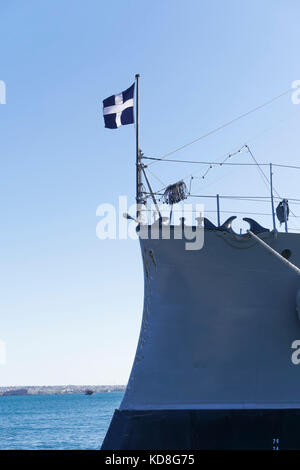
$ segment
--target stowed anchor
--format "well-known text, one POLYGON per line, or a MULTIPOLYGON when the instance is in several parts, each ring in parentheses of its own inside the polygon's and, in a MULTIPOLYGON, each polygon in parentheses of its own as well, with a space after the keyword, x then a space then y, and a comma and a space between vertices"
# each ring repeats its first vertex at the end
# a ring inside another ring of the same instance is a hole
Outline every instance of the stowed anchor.
POLYGON ((204 217, 204 228, 208 230, 227 231, 233 233, 235 233, 234 232, 231 226, 232 222, 236 219, 236 216, 230 216, 221 226, 217 226, 213 224, 210 220, 204 217))
MULTIPOLYGON (((270 230, 262 226, 257 222, 253 219, 245 217, 243 220, 249 223, 250 227, 250 231, 255 234, 258 234, 264 232, 269 232, 270 230)), ((219 230, 228 231, 232 233, 235 233, 233 229, 232 228, 232 222, 238 217, 234 216, 230 216, 219 228, 219 230)))
POLYGON ((230 216, 219 228, 219 230, 226 231, 228 231, 234 233, 233 229, 232 228, 232 222, 238 217, 234 216, 230 216))
MULTIPOLYGON (((204 219, 204 228, 210 230, 216 230, 229 232, 234 234, 237 235, 232 228, 232 225, 233 221, 238 217, 234 216, 230 216, 222 225, 218 227, 213 224, 209 219, 205 218, 204 219)), ((262 226, 257 222, 253 219, 245 217, 243 220, 249 223, 251 232, 255 234, 257 234, 265 232, 270 232, 270 230, 262 226)), ((245 233, 244 235, 241 236, 245 236, 245 233)))
POLYGON ((257 234, 264 232, 270 232, 270 230, 262 226, 252 218, 245 217, 243 220, 249 223, 250 227, 250 229, 249 229, 252 233, 257 234))

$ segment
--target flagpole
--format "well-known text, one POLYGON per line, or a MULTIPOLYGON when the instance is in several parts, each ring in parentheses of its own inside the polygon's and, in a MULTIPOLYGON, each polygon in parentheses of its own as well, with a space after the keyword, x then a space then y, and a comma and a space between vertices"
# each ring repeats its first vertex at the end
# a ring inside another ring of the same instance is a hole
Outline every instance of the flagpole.
POLYGON ((140 219, 140 215, 141 209, 140 205, 141 189, 141 171, 140 164, 141 162, 139 146, 139 79, 140 75, 136 73, 135 77, 136 81, 136 210, 136 215, 138 222, 140 219))

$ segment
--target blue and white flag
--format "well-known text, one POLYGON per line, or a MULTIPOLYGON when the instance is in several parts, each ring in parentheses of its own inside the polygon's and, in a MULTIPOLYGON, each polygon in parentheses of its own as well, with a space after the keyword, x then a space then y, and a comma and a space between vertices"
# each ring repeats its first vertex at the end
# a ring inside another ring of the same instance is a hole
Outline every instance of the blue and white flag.
POLYGON ((121 125, 125 125, 134 123, 134 99, 133 101, 135 83, 131 87, 119 94, 113 95, 103 101, 103 112, 105 124, 106 128, 114 129, 120 127, 121 125))

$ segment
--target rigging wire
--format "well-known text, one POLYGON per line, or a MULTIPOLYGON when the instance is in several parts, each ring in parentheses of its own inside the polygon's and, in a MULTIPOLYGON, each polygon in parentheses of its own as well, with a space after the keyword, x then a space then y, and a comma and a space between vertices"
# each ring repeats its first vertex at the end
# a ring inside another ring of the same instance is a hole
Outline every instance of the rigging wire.
MULTIPOLYGON (((251 196, 245 195, 247 196, 239 195, 219 195, 220 200, 221 199, 234 199, 243 201, 244 200, 258 202, 270 202, 271 197, 265 196, 251 196)), ((190 194, 190 197, 209 198, 216 198, 216 195, 210 195, 194 194, 190 194)), ((300 202, 300 199, 290 198, 289 197, 289 201, 296 202, 300 202)), ((156 192, 153 194, 160 196, 161 196, 165 193, 160 192, 156 192)), ((277 200, 281 200, 283 198, 274 196, 273 198, 277 200)), ((145 193, 148 197, 151 194, 147 192, 145 193)))
MULTIPOLYGON (((225 155, 222 161, 217 163, 215 162, 209 163, 209 167, 205 174, 200 177, 204 180, 209 170, 212 169, 212 165, 214 165, 214 163, 218 166, 227 165, 226 161, 233 156, 241 152, 245 146, 243 144, 243 146, 234 151, 230 153, 225 155)), ((194 175, 201 172, 200 171, 200 170, 195 173, 188 175, 181 179, 183 179, 184 180, 189 177, 195 177, 194 175)), ((198 178, 197 176, 196 178, 198 178)))
MULTIPOLYGON (((260 166, 268 166, 271 164, 265 163, 259 164, 252 152, 247 144, 245 144, 236 151, 228 154, 223 161, 219 162, 207 162, 191 161, 168 159, 169 160, 154 159, 157 160, 167 162, 175 162, 204 164, 208 164, 209 166, 205 173, 200 177, 195 176, 195 173, 182 178, 184 181, 187 177, 191 178, 190 182, 190 186, 189 195, 192 197, 198 197, 191 195, 191 184, 193 179, 198 178, 204 179, 210 170, 215 166, 229 165, 234 166, 256 166, 261 176, 263 181, 269 191, 270 181, 260 166), (225 162, 230 158, 235 155, 241 152, 245 147, 255 163, 233 162, 225 162)), ((273 164, 274 167, 286 168, 295 169, 300 169, 298 166, 278 164, 273 164)), ((273 189, 277 196, 273 199, 282 199, 275 187, 273 185, 273 189)), ((291 213, 294 217, 298 217, 292 211, 291 209, 291 213)), ((159 193, 165 189, 164 187, 157 192, 159 193)), ((155 158, 149 157, 144 157, 146 158, 152 160, 155 158)), ((293 202, 298 200, 288 199, 293 202)), ((245 198, 242 200, 246 200, 245 198)))
MULTIPOLYGON (((157 158, 151 157, 146 157, 145 155, 144 159, 160 161, 162 161, 166 163, 169 162, 181 163, 194 164, 201 164, 206 165, 221 166, 225 165, 232 166, 255 166, 258 164, 256 163, 232 162, 227 163, 225 162, 215 162, 187 160, 170 159, 166 160, 162 160, 157 158)), ((300 170, 300 166, 279 164, 273 163, 272 162, 273 167, 278 167, 290 169, 296 169, 300 170)), ((269 163, 259 163, 259 166, 268 166, 271 164, 269 163)), ((235 154, 229 154, 232 156, 235 154)))
MULTIPOLYGON (((162 158, 144 157, 152 161, 147 167, 152 175, 162 184, 164 184, 148 167, 159 161, 164 161, 170 155, 190 145, 223 128, 228 126, 234 122, 270 104, 274 101, 285 95, 291 91, 291 88, 282 93, 241 115, 203 135, 165 155, 162 158)), ((270 182, 268 177, 266 176, 261 167, 270 165, 266 163, 259 164, 255 158, 248 145, 243 145, 236 153, 240 152, 244 146, 246 147, 251 156, 254 161, 254 164, 239 162, 236 163, 232 162, 225 162, 234 154, 228 154, 224 161, 220 162, 201 162, 169 159, 165 161, 170 161, 186 163, 208 164, 210 166, 201 177, 203 180, 213 167, 214 166, 223 165, 246 165, 244 166, 256 165, 261 176, 265 184, 269 186, 270 182)), ((274 167, 290 168, 295 169, 300 169, 298 166, 292 165, 273 164, 274 167)), ((262 134, 273 128, 275 126, 271 126, 249 140, 252 141, 258 138, 262 134)), ((189 195, 191 192, 192 180, 195 178, 201 178, 193 174, 189 174, 190 182, 189 195)), ((281 198, 275 187, 274 191, 277 195, 280 200, 281 198)), ((279 124, 281 124, 287 119, 283 119, 279 124)), ((292 211, 290 212, 295 216, 292 211)), ((186 177, 182 179, 188 178, 186 177)))
POLYGON ((148 172, 152 174, 153 177, 157 179, 158 182, 159 180, 160 184, 165 185, 165 183, 152 171, 148 168, 148 166, 146 167, 148 172))
MULTIPOLYGON (((249 153, 257 165, 257 167, 266 185, 268 190, 269 190, 270 186, 270 179, 265 175, 264 171, 260 168, 260 164, 257 161, 250 149, 248 145, 246 145, 246 147, 249 153)), ((273 189, 274 191, 280 199, 282 199, 281 198, 278 192, 274 186, 273 184, 273 189)), ((296 216, 290 208, 290 210, 291 213, 295 218, 296 216)))
MULTIPOLYGON (((204 164, 219 166, 226 165, 227 165, 226 160, 239 153, 245 148, 245 143, 244 145, 236 150, 235 150, 228 154, 228 153, 225 154, 224 159, 220 162, 200 162, 204 164)), ((200 170, 195 173, 196 172, 194 172, 185 176, 180 179, 184 181, 188 178, 195 178, 195 176, 194 175, 200 172, 200 170)), ((159 192, 165 190, 167 186, 164 186, 157 191, 159 192)), ((209 167, 204 176, 200 178, 204 179, 206 175, 211 168, 210 169, 209 167)), ((148 159, 152 159, 154 158, 148 157, 144 157, 143 155, 143 158, 148 159)), ((173 160, 164 160, 164 162, 168 162, 173 160)), ((187 163, 187 161, 181 161, 179 162, 187 163)), ((150 164, 146 167, 149 169, 150 164)), ((201 163, 199 162, 194 162, 197 163, 201 163)), ((189 163, 194 163, 192 162, 191 162, 189 163)), ((252 164, 250 165, 255 165, 253 164, 252 164)))
POLYGON ((295 108, 297 108, 295 112, 290 115, 286 116, 285 117, 274 124, 258 132, 258 133, 247 139, 245 140, 249 143, 251 143, 261 138, 262 135, 266 134, 266 133, 274 130, 274 129, 279 127, 283 125, 288 121, 299 113, 299 111, 297 107, 295 108))
POLYGON ((270 185, 270 181, 267 177, 264 172, 261 168, 260 165, 254 156, 250 149, 248 145, 246 143, 246 147, 248 151, 248 152, 254 161, 261 176, 269 192, 270 185))
MULTIPOLYGON (((230 120, 202 135, 195 139, 169 152, 161 157, 161 161, 165 159, 169 156, 195 143, 215 133, 245 117, 272 103, 273 102, 289 93, 291 91, 291 87, 282 93, 265 102, 258 106, 230 120)), ((155 162, 154 160, 149 166, 154 164, 155 162)))
MULTIPOLYGON (((258 106, 226 123, 176 149, 159 158, 142 156, 146 159, 153 160, 147 166, 148 170, 164 187, 154 194, 158 194, 166 188, 166 187, 160 178, 155 175, 148 167, 159 161, 165 161, 181 163, 185 163, 205 165, 210 165, 201 177, 203 180, 213 167, 225 165, 244 166, 256 166, 264 183, 269 191, 270 181, 261 167, 271 165, 266 163, 259 164, 252 152, 247 144, 245 144, 235 152, 227 154, 224 160, 220 162, 208 162, 172 159, 167 159, 167 157, 192 144, 212 134, 254 112, 268 105, 286 94, 292 90, 290 88, 284 92, 259 106, 258 106), (227 162, 227 160, 243 150, 244 148, 247 150, 254 162, 255 163, 233 162, 227 162)), ((191 174, 181 179, 184 180, 190 177, 189 192, 190 197, 198 197, 191 195, 192 180, 195 178, 201 178, 194 175, 196 174, 191 174)), ((297 169, 300 169, 300 167, 293 165, 273 164, 274 167, 297 169)), ((273 189, 279 200, 281 199, 280 195, 273 185, 273 189)), ((291 210, 291 214, 295 217, 297 217, 291 210)))

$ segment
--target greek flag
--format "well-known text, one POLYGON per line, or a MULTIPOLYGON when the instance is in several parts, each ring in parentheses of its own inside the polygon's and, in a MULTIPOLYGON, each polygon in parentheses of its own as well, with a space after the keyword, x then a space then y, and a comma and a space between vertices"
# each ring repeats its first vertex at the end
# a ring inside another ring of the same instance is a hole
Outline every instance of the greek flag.
POLYGON ((133 101, 135 83, 131 87, 119 94, 113 95, 103 100, 103 111, 105 126, 107 128, 114 129, 120 127, 121 125, 125 125, 134 123, 134 113, 133 109, 134 105, 134 99, 133 101))

